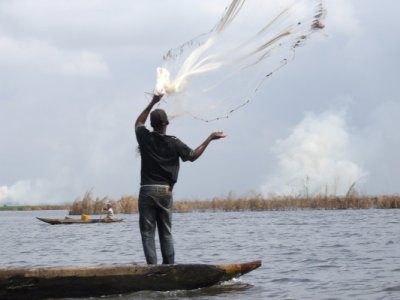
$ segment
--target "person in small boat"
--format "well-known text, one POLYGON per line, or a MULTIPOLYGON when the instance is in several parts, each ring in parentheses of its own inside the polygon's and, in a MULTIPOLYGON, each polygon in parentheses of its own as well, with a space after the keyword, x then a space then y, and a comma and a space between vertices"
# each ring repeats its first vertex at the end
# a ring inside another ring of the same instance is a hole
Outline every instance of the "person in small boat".
POLYGON ((114 217, 114 213, 112 208, 112 204, 108 202, 103 209, 104 210, 105 210, 107 215, 106 216, 107 219, 112 219, 114 217))
POLYGON ((158 103, 163 95, 154 95, 151 101, 138 117, 135 123, 135 131, 141 157, 141 178, 139 196, 139 224, 144 252, 147 264, 157 264, 157 257, 155 243, 155 231, 157 226, 158 231, 163 264, 175 264, 175 256, 172 232, 171 231, 171 220, 173 201, 172 189, 177 181, 179 169, 179 158, 183 161, 194 161, 200 157, 211 141, 226 137, 223 131, 213 132, 207 137, 202 144, 193 150, 176 137, 165 134, 169 123, 167 115, 165 111, 161 109, 156 109, 152 111, 154 105, 158 103), (144 125, 150 113, 150 124, 154 131, 149 131, 144 125))

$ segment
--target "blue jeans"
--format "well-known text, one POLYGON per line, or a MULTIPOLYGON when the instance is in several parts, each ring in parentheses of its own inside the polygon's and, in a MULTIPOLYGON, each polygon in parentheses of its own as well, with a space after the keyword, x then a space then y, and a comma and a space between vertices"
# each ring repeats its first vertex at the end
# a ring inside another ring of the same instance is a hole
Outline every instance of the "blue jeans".
POLYGON ((171 231, 171 224, 173 200, 172 193, 167 187, 161 186, 143 186, 140 188, 139 199, 139 222, 142 242, 147 264, 157 264, 157 257, 155 243, 155 231, 157 226, 159 236, 161 252, 163 259, 163 264, 174 264, 174 252, 173 237, 171 231))

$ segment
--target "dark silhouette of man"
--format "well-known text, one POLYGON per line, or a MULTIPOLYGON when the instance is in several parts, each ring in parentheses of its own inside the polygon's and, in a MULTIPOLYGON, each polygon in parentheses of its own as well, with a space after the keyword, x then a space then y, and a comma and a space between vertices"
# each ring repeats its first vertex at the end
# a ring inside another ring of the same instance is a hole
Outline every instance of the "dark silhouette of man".
POLYGON ((148 105, 138 117, 135 123, 135 130, 141 157, 141 185, 139 195, 139 222, 142 241, 145 256, 148 264, 157 264, 157 257, 155 243, 155 231, 157 226, 159 236, 161 252, 163 259, 163 264, 175 264, 175 257, 173 239, 171 228, 171 221, 173 201, 172 189, 177 181, 179 169, 179 158, 183 161, 194 161, 200 157, 211 141, 226 137, 223 131, 212 132, 203 143, 193 150, 177 138, 166 134, 166 130, 169 123, 167 115, 165 111, 161 109, 156 109, 150 112, 155 104, 159 102, 162 96, 154 95, 151 101, 148 105), (150 113, 150 123, 154 131, 149 131, 144 125, 150 113))

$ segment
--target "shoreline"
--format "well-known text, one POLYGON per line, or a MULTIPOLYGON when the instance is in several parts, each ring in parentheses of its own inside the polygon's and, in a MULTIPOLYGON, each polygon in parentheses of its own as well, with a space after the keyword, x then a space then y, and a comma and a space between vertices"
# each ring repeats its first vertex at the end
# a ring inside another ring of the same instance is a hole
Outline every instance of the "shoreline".
MULTIPOLYGON (((238 198, 226 197, 228 198, 217 198, 210 200, 181 200, 175 202, 173 210, 177 213, 194 212, 227 211, 260 211, 315 210, 357 209, 396 209, 400 208, 400 195, 383 195, 379 196, 323 196, 301 197, 283 196, 267 198, 263 198, 259 196, 238 198)), ((137 197, 131 196, 124 196, 117 200, 112 200, 107 197, 99 198, 93 198, 89 191, 82 199, 78 198, 70 205, 6 205, 0 206, 0 211, 23 211, 46 210, 68 210, 70 215, 93 214, 102 214, 104 205, 108 202, 112 203, 115 213, 120 213, 129 214, 138 213, 138 202, 137 197)))

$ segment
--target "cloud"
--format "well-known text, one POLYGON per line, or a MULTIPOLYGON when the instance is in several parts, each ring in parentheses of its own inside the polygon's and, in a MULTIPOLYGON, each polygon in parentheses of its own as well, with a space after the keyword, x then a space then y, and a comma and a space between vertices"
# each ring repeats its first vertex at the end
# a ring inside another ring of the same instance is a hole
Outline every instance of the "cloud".
POLYGON ((278 161, 276 169, 261 188, 262 192, 266 194, 314 194, 345 195, 353 183, 357 183, 366 177, 366 173, 354 159, 351 141, 344 117, 344 113, 328 111, 319 115, 310 113, 295 127, 290 135, 285 139, 276 141, 273 151, 278 161))
POLYGON ((55 74, 78 77, 107 77, 109 72, 107 64, 101 55, 92 51, 87 51, 83 50, 75 51, 57 48, 45 41, 33 38, 21 39, 17 40, 12 37, 0 33, 0 66, 4 68, 23 71, 30 70, 46 74, 55 74))
POLYGON ((158 46, 162 44, 167 44, 173 40, 171 46, 179 42, 183 42, 194 34, 199 34, 213 26, 215 18, 219 17, 227 3, 211 2, 196 0, 179 2, 179 6, 170 1, 161 1, 147 2, 125 0, 117 1, 91 0, 84 1, 76 0, 38 0, 34 2, 27 0, 19 1, 0 1, 0 26, 13 36, 26 37, 34 36, 44 40, 52 40, 55 44, 68 48, 78 48, 87 46, 124 48, 128 45, 135 45, 158 46), (194 30, 188 35, 188 30, 194 30), (204 23, 209 25, 202 27, 204 23))
POLYGON ((351 1, 345 0, 333 0, 329 1, 325 1, 325 5, 328 12, 327 17, 327 28, 329 32, 335 32, 344 33, 349 35, 353 35, 358 34, 363 30, 360 21, 357 16, 357 9, 351 1))
POLYGON ((366 124, 357 137, 358 153, 363 160, 365 165, 373 176, 367 183, 368 189, 367 193, 374 194, 387 194, 398 193, 398 171, 400 168, 400 160, 399 156, 400 146, 400 137, 398 133, 399 124, 400 104, 398 101, 381 101, 365 118, 366 124))
POLYGON ((56 188, 55 181, 51 182, 45 179, 37 179, 35 180, 21 180, 9 186, 4 185, 0 187, 0 202, 11 204, 27 204, 25 203, 34 204, 50 203, 55 199, 50 199, 48 198, 50 190, 56 188))
MULTIPOLYGON (((0 132, 2 137, 0 150, 0 192, 1 204, 11 200, 26 204, 71 201, 91 188, 97 195, 115 197, 135 193, 139 184, 140 160, 134 153, 136 143, 131 123, 148 102, 142 92, 152 90, 155 82, 155 70, 166 51, 212 28, 230 1, 138 1, 22 0, 18 1, 0 1, 0 132)), ((225 120, 214 123, 202 123, 187 117, 171 122, 170 132, 194 147, 211 131, 223 129, 229 136, 226 140, 213 144, 201 160, 192 166, 184 166, 175 193, 176 198, 207 198, 233 191, 239 194, 262 187, 265 193, 303 192, 307 184, 310 192, 324 192, 327 185, 329 193, 346 191, 352 181, 361 178, 362 192, 373 194, 398 193, 398 171, 400 164, 399 117, 398 91, 397 84, 399 39, 395 32, 400 20, 396 16, 400 2, 389 1, 375 2, 336 0, 323 0, 327 10, 325 37, 313 39, 308 46, 300 49, 296 58, 288 67, 268 79, 254 101, 225 120), (345 104, 347 108, 346 114, 332 111, 316 113, 345 104), (313 111, 302 120, 305 111, 313 111)), ((264 1, 273 5, 281 5, 280 1, 264 1)), ((242 30, 249 30, 245 23, 242 30)))
MULTIPOLYGON (((0 203, 36 204, 61 203, 72 202, 75 198, 83 195, 85 191, 93 190, 94 193, 102 196, 106 195, 116 199, 122 195, 135 193, 138 182, 135 176, 139 175, 139 161, 135 156, 134 132, 132 122, 132 105, 119 98, 92 106, 90 110, 81 112, 84 120, 80 121, 78 130, 73 134, 68 130, 61 128, 53 133, 47 133, 40 129, 32 130, 32 134, 40 132, 35 138, 31 138, 29 150, 25 149, 16 149, 12 156, 19 160, 18 167, 4 166, 8 172, 0 183, 0 203), (41 162, 35 166, 31 164, 33 160, 41 162)), ((46 121, 47 126, 52 128, 56 127, 55 122, 46 121)), ((7 153, 14 150, 12 146, 9 150, 2 148, 7 153)), ((33 122, 32 127, 37 125, 33 122)), ((2 142, 7 143, 8 139, 2 142)), ((68 120, 64 124, 68 124, 68 120)))

